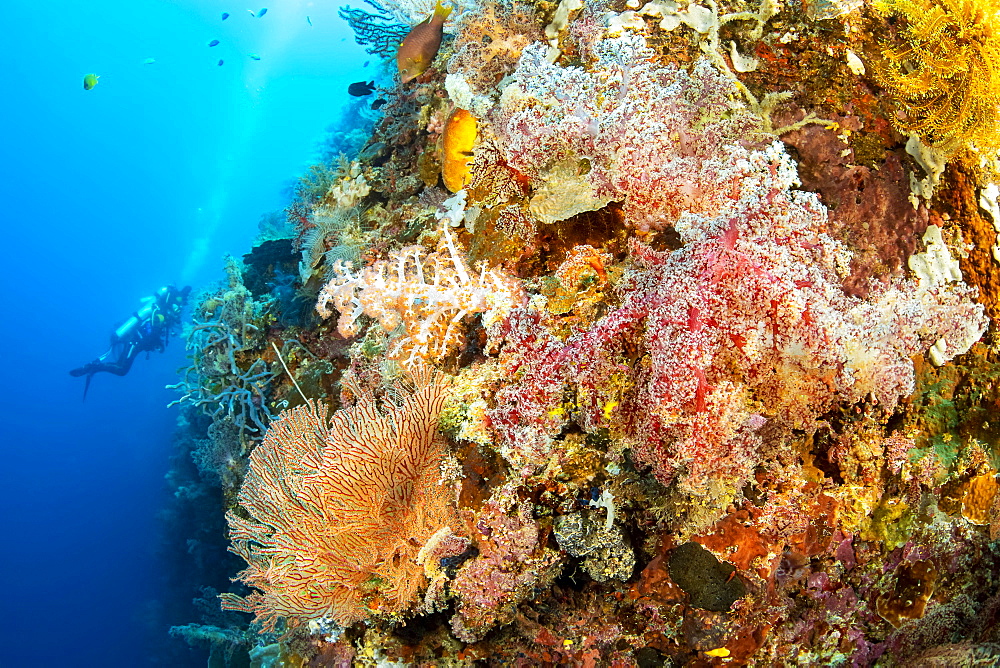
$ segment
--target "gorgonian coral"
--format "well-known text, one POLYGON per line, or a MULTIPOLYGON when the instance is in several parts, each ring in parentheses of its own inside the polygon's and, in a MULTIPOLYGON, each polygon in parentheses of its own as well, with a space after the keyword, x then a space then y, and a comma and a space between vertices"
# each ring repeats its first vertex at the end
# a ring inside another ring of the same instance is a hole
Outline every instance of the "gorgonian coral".
POLYGON ((623 201, 627 221, 641 230, 666 228, 684 211, 705 212, 717 209, 734 182, 730 175, 741 153, 741 144, 759 137, 760 120, 731 99, 736 91, 733 83, 706 59, 699 59, 689 73, 673 65, 663 67, 653 64, 655 54, 638 35, 600 40, 591 46, 592 68, 554 66, 546 60, 547 45, 538 43, 525 48, 512 81, 504 90, 493 120, 509 165, 532 178, 534 186, 546 180, 551 167, 569 160, 580 161, 587 181, 599 197, 623 201))
POLYGON ((447 384, 424 367, 415 373, 413 391, 398 383, 392 390, 399 400, 380 409, 371 393, 357 389, 358 403, 328 416, 327 406, 313 401, 283 412, 251 455, 249 471, 237 498, 242 511, 227 513, 233 552, 246 559, 248 566, 237 578, 257 590, 246 597, 222 594, 223 609, 254 613, 266 631, 273 631, 279 618, 284 618, 289 628, 326 617, 346 626, 375 612, 398 612, 412 607, 425 580, 424 567, 416 562, 421 549, 442 527, 458 525, 446 488, 438 484, 445 444, 437 426, 447 384))
POLYGON ((973 145, 985 154, 1000 149, 1000 3, 996 0, 877 0, 873 8, 894 23, 884 30, 889 34, 869 55, 875 80, 894 97, 896 112, 889 117, 901 132, 917 134, 927 143, 949 152, 973 145))

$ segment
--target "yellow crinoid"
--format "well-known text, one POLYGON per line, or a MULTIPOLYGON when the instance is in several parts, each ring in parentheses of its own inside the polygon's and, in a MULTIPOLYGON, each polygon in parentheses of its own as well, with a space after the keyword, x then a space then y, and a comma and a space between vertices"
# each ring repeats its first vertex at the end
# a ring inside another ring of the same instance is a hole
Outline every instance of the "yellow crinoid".
POLYGON ((972 147, 989 154, 1000 148, 1000 0, 875 0, 872 7, 889 23, 879 44, 869 53, 874 79, 894 97, 896 112, 892 119, 897 128, 905 134, 916 134, 926 143, 950 153, 972 147))

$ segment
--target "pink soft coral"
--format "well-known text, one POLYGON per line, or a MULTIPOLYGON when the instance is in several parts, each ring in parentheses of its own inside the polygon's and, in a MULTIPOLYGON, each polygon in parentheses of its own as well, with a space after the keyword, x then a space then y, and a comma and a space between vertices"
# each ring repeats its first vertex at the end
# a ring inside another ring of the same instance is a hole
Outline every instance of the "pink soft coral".
POLYGON ((450 623, 457 637, 467 642, 475 642, 494 626, 509 623, 514 617, 518 605, 538 587, 547 586, 559 573, 563 560, 558 552, 545 546, 542 531, 532 516, 530 503, 515 501, 514 487, 508 486, 499 489, 485 504, 476 525, 478 556, 464 564, 456 573, 450 589, 458 600, 458 608, 450 623))
POLYGON ((525 48, 511 84, 505 89, 494 118, 509 164, 538 181, 552 164, 572 158, 588 161, 590 168, 588 178, 599 196, 623 201, 628 222, 641 230, 666 228, 683 212, 709 212, 730 193, 720 184, 733 184, 729 174, 742 152, 742 143, 759 137, 759 119, 732 101, 734 84, 705 59, 700 59, 689 73, 673 65, 663 67, 653 64, 654 53, 638 35, 628 35, 618 38, 600 40, 589 46, 593 63, 589 71, 575 67, 561 67, 547 63, 544 43, 525 48))
POLYGON ((490 416, 501 440, 512 450, 530 444, 527 460, 553 432, 545 406, 556 398, 555 379, 575 385, 580 424, 590 432, 605 426, 666 484, 677 479, 688 492, 704 493, 718 480, 743 481, 759 460, 760 438, 756 431, 768 420, 784 428, 815 429, 820 416, 840 402, 854 403, 869 395, 889 406, 913 389, 912 357, 944 338, 949 359, 982 333, 987 323, 980 306, 968 301, 969 289, 963 285, 920 289, 913 281, 874 287, 866 300, 846 296, 840 286, 851 255, 824 232, 827 212, 814 194, 791 190, 796 173, 777 143, 763 151, 745 152, 738 195, 712 216, 686 214, 675 225, 687 245, 674 252, 656 252, 636 242, 631 250, 637 266, 621 283, 622 303, 588 331, 577 334, 556 350, 535 327, 532 358, 543 350, 542 365, 527 372, 518 385, 502 391, 490 416), (622 367, 631 366, 631 377, 622 383, 622 367), (637 361, 629 364, 629 348, 638 350, 637 361))

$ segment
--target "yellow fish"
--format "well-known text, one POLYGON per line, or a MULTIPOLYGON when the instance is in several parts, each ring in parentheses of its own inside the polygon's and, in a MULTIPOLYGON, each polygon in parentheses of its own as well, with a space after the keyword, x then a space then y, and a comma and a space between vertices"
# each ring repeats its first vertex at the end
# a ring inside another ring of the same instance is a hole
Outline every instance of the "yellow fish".
POLYGON ((83 86, 85 90, 91 90, 97 85, 99 77, 97 74, 89 73, 84 76, 83 82, 83 86))
POLYGON ((441 43, 444 21, 451 12, 452 8, 443 6, 439 0, 434 11, 430 17, 412 28, 401 43, 397 53, 397 64, 402 83, 407 83, 427 70, 437 53, 441 43))
POLYGON ((442 142, 443 155, 442 166, 442 177, 445 185, 451 193, 457 192, 466 186, 471 181, 471 169, 474 158, 473 148, 477 135, 477 120, 467 111, 457 107, 449 117, 444 128, 442 142))

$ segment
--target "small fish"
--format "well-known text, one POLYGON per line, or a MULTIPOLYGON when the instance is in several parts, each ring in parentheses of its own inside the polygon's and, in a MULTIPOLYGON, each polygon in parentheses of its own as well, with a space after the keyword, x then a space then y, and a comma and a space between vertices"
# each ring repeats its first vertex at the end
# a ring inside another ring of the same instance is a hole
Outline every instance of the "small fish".
POLYGON ((306 18, 307 22, 311 27, 313 24, 310 17, 307 14, 306 18))
POLYGON ((261 58, 258 54, 252 53, 248 55, 250 56, 249 57, 254 60, 259 61, 261 58))
POLYGON ((432 15, 422 22, 412 28, 401 43, 397 53, 397 64, 402 83, 407 83, 426 71, 436 55, 440 47, 444 21, 451 12, 453 8, 443 6, 439 0, 432 15))
POLYGON ((267 12, 267 8, 262 8, 257 12, 256 17, 259 18, 263 17, 267 12))
POLYGON ((348 93, 353 96, 362 97, 371 94, 374 89, 374 82, 366 82, 362 81, 353 83, 348 86, 348 93))
POLYGON ((369 65, 370 61, 365 61, 363 65, 363 67, 367 67, 369 65))
POLYGON ((146 58, 143 62, 143 64, 148 65, 154 64, 156 62, 154 58, 146 58))
POLYGON ((217 64, 217 66, 222 66, 224 64, 224 60, 220 59, 217 64))
POLYGON ((256 17, 256 15, 254 11, 249 9, 247 10, 251 15, 252 16, 256 17))
POLYGON ((222 12, 221 16, 221 20, 225 20, 231 15, 227 12, 222 12))
POLYGON ((213 39, 208 43, 208 47, 214 47, 220 44, 220 41, 217 39, 213 39))
POLYGON ((387 99, 379 98, 374 101, 371 106, 371 110, 376 110, 380 108, 387 103, 387 99))
POLYGON ((97 74, 89 73, 84 76, 83 82, 83 86, 85 90, 91 90, 97 85, 99 77, 97 74))

